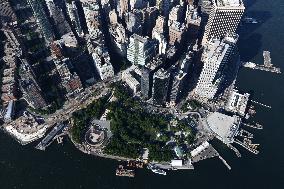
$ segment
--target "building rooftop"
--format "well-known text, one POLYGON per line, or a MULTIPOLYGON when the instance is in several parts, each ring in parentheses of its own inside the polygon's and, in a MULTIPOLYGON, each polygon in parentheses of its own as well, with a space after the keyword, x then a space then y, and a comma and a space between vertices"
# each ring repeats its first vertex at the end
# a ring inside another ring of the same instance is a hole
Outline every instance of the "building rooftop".
POLYGON ((242 116, 244 116, 246 111, 247 106, 250 94, 246 93, 244 94, 240 94, 237 90, 233 90, 231 94, 228 99, 226 106, 226 110, 229 111, 240 114, 242 116))
POLYGON ((234 7, 238 7, 242 5, 243 5, 243 4, 242 0, 216 0, 217 7, 218 6, 227 6, 234 7))
POLYGON ((209 128, 212 131, 217 135, 217 139, 218 138, 225 143, 232 143, 234 139, 234 137, 237 133, 239 126, 240 122, 240 118, 237 116, 229 116, 218 112, 214 112, 208 116, 206 121, 209 128))
POLYGON ((142 43, 146 43, 149 39, 148 37, 143 37, 139 35, 135 34, 134 34, 130 37, 132 38, 136 40, 137 40, 142 43))

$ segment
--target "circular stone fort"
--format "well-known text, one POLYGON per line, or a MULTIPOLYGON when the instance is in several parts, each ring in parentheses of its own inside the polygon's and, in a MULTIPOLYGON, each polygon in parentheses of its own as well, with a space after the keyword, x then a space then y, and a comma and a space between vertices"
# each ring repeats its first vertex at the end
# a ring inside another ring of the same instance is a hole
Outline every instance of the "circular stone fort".
POLYGON ((107 133, 104 127, 103 129, 99 124, 92 124, 89 129, 86 133, 85 137, 85 141, 90 145, 94 147, 98 147, 102 145, 107 139, 107 133))

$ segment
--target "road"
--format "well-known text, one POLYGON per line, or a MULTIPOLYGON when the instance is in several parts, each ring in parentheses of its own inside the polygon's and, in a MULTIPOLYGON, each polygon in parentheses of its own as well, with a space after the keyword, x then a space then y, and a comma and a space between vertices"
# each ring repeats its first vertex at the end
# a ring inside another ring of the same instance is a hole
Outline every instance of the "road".
MULTIPOLYGON (((37 115, 45 118, 45 122, 44 125, 47 129, 54 125, 61 122, 69 119, 72 115, 72 113, 83 108, 88 106, 90 104, 95 100, 100 98, 106 95, 110 90, 110 84, 121 80, 121 76, 122 76, 121 72, 115 76, 107 80, 103 81, 101 81, 88 88, 87 88, 75 97, 65 102, 62 109, 58 110, 54 113, 49 115, 37 115), (100 93, 97 95, 93 95, 97 93, 100 93)), ((4 123, 3 127, 9 126, 5 124, 4 123)), ((32 113, 35 115, 37 114, 32 113)))

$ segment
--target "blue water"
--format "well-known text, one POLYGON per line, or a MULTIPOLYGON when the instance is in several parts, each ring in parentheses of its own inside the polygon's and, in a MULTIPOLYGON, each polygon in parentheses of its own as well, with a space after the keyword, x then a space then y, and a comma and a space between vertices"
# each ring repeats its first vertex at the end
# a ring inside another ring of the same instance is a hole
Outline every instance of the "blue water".
MULTIPOLYGON (((167 177, 156 175, 146 170, 139 170, 135 179, 116 177, 114 171, 118 162, 85 155, 76 150, 69 141, 65 141, 64 146, 53 144, 45 153, 34 149, 33 145, 22 147, 3 133, 0 133, 0 189, 7 189, 13 188, 28 189, 38 188, 45 189, 66 189, 88 188, 97 189, 105 188, 109 189, 114 188, 142 188, 199 188, 242 189, 250 188, 267 189, 284 188, 284 161, 283 138, 284 130, 283 117, 284 111, 284 76, 265 72, 241 69, 237 84, 239 89, 252 92, 254 99, 272 106, 272 110, 256 106, 257 112, 255 119, 264 124, 265 129, 260 131, 254 130, 256 142, 261 144, 261 152, 257 156, 239 148, 244 157, 238 159, 233 153, 222 146, 218 148, 232 168, 231 172, 217 159, 208 160, 197 164, 194 171, 170 172, 167 177)), ((284 0, 251 0, 248 4, 248 14, 261 20, 261 24, 257 25, 245 26, 240 29, 240 51, 243 60, 249 60, 258 63, 262 63, 262 50, 271 50, 272 63, 284 69, 283 63, 284 57, 284 0)))

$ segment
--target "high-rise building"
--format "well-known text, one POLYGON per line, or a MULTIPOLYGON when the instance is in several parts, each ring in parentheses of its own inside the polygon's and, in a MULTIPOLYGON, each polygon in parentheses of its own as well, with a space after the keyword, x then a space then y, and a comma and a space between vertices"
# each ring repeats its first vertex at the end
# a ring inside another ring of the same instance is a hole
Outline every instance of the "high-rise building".
POLYGON ((140 17, 139 17, 135 14, 131 12, 129 12, 125 14, 125 17, 126 27, 128 31, 128 32, 132 34, 133 33, 140 35, 142 34, 142 23, 140 17))
POLYGON ((23 48, 21 44, 20 37, 19 39, 18 34, 16 28, 12 26, 7 26, 9 25, 2 27, 2 29, 1 29, 6 37, 7 39, 7 41, 11 46, 14 52, 16 52, 15 55, 19 57, 20 56, 22 55, 22 50, 23 48))
POLYGON ((92 36, 96 36, 98 32, 97 30, 99 30, 101 26, 101 20, 100 9, 99 5, 98 0, 93 0, 95 1, 89 0, 81 0, 85 16, 86 21, 89 34, 92 38, 92 36))
POLYGON ((0 0, 0 21, 2 20, 6 22, 13 22, 17 21, 17 18, 11 6, 10 5, 9 0, 0 0))
POLYGON ((94 52, 92 52, 92 55, 93 59, 96 69, 99 74, 101 80, 105 80, 114 76, 114 70, 112 65, 110 62, 110 57, 108 52, 107 49, 101 46, 99 46, 95 48, 94 52))
POLYGON ((73 26, 75 29, 78 35, 80 36, 84 35, 82 28, 81 23, 79 16, 78 10, 75 1, 70 2, 72 3, 66 1, 67 12, 69 16, 73 26))
POLYGON ((162 68, 155 73, 154 72, 153 81, 152 95, 153 103, 157 105, 163 105, 166 103, 168 91, 169 84, 170 78, 170 73, 162 68))
POLYGON ((134 64, 139 64, 143 66, 146 64, 154 57, 155 53, 155 43, 147 37, 142 37, 136 34, 134 34, 130 37, 129 42, 129 44, 127 50, 127 59, 134 64))
POLYGON ((113 45, 114 45, 114 48, 118 54, 119 54, 123 57, 126 57, 126 52, 127 40, 126 33, 125 29, 122 24, 117 23, 115 24, 114 24, 109 27, 110 37, 111 40, 113 45))
POLYGON ((132 73, 125 71, 127 72, 123 72, 122 75, 122 79, 129 87, 133 92, 135 94, 137 93, 140 88, 140 84, 138 80, 137 82, 137 79, 130 74, 132 73))
POLYGON ((46 3, 48 7, 50 14, 50 15, 54 22, 54 24, 56 28, 57 33, 60 37, 66 34, 71 32, 71 28, 69 24, 65 18, 65 17, 61 8, 55 4, 54 0, 46 0, 46 3))
POLYGON ((236 51, 236 45, 238 38, 238 34, 228 34, 222 40, 215 38, 211 40, 205 45, 201 60, 203 62, 203 66, 196 88, 194 89, 194 93, 200 100, 206 101, 212 99, 216 97, 217 91, 221 88, 225 81, 226 75, 226 71, 231 69, 229 67, 234 67, 237 62, 233 62, 232 59, 236 51))
POLYGON ((242 1, 243 0, 212 0, 212 8, 210 12, 208 22, 205 28, 205 31, 202 43, 203 43, 203 45, 212 38, 215 37, 223 37, 228 33, 233 33, 235 32, 243 14, 245 9, 244 5, 242 1))
POLYGON ((169 20, 181 22, 182 21, 183 11, 183 7, 180 5, 176 5, 178 6, 173 7, 170 12, 169 16, 169 20))
POLYGON ((129 0, 130 2, 129 1, 130 7, 131 10, 136 9, 141 9, 142 8, 144 3, 143 0, 129 0))
POLYGON ((175 45, 176 43, 180 43, 183 38, 183 37, 185 33, 186 29, 185 25, 180 23, 181 22, 174 21, 170 21, 169 28, 169 44, 171 45, 175 45))
POLYGON ((187 35, 188 41, 192 42, 191 43, 197 39, 199 35, 198 36, 200 28, 202 19, 201 18, 198 14, 197 9, 190 5, 187 5, 186 17, 185 19, 187 30, 187 35))
POLYGON ((33 11, 34 17, 36 18, 38 25, 39 26, 44 37, 47 43, 50 44, 54 39, 54 33, 52 27, 44 10, 43 4, 44 0, 27 0, 27 1, 32 9, 33 11))
POLYGON ((117 12, 118 12, 120 17, 122 18, 125 13, 128 12, 128 7, 129 3, 128 5, 128 0, 117 0, 119 1, 117 5, 117 12))
POLYGON ((159 51, 158 49, 159 54, 165 54, 166 52, 167 45, 167 41, 164 35, 165 31, 166 24, 165 22, 165 18, 161 16, 158 16, 157 20, 156 18, 156 24, 152 31, 152 39, 156 39, 159 43, 159 51))
POLYGON ((117 12, 116 14, 115 9, 114 9, 110 11, 109 14, 109 21, 111 25, 114 25, 118 23, 117 12))
POLYGON ((23 94, 23 97, 26 101, 32 108, 39 109, 43 108, 47 106, 47 104, 44 98, 43 97, 41 89, 35 79, 34 73, 29 65, 26 60, 22 60, 22 63, 20 69, 20 76, 21 78, 19 84, 20 82, 20 87, 23 94))
POLYGON ((160 11, 160 12, 162 15, 163 16, 168 17, 169 12, 170 8, 170 0, 156 0, 156 5, 160 11))
POLYGON ((189 68, 192 64, 193 58, 193 53, 190 51, 189 51, 186 56, 179 60, 177 65, 172 68, 172 77, 173 77, 171 86, 170 97, 170 105, 171 105, 175 106, 178 101, 183 97, 186 95, 186 90, 188 89, 189 81, 188 82, 189 74, 189 68))
POLYGON ((69 67, 71 66, 71 63, 69 58, 65 58, 63 59, 54 61, 56 66, 56 68, 60 76, 61 82, 62 87, 65 89, 67 97, 73 96, 77 94, 83 89, 81 81, 79 77, 76 72, 71 72, 69 67))
POLYGON ((143 12, 143 35, 147 36, 151 36, 152 31, 155 25, 157 17, 158 17, 159 13, 158 9, 155 7, 147 7, 142 10, 143 12))
POLYGON ((142 98, 147 99, 149 99, 151 94, 150 95, 151 89, 150 91, 151 87, 150 89, 151 83, 151 76, 150 69, 144 67, 143 69, 142 67, 141 74, 141 92, 142 98))

